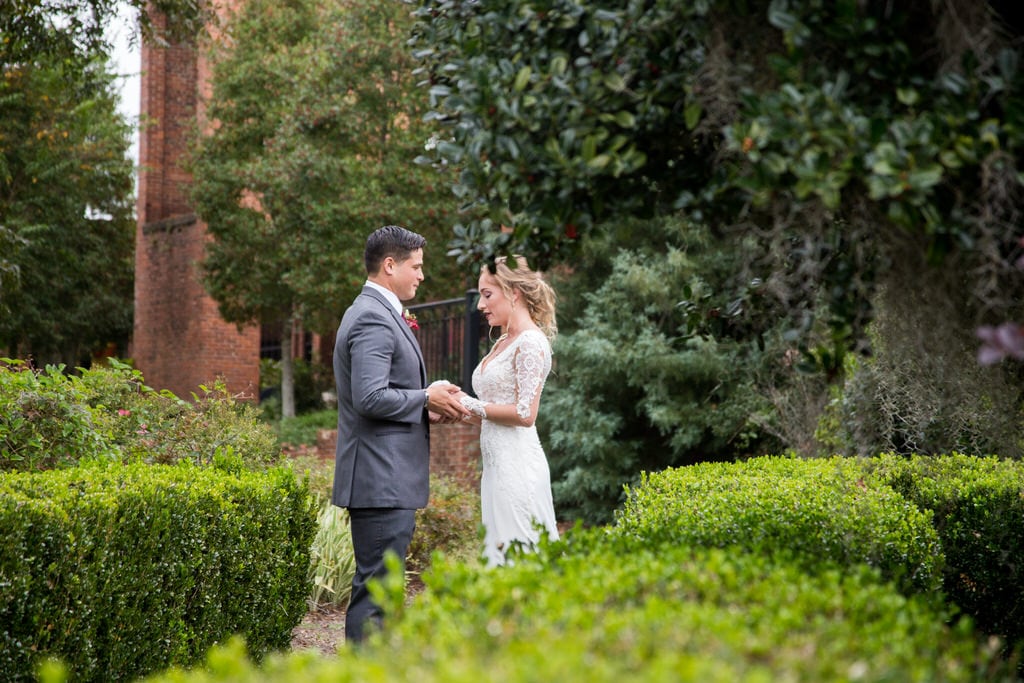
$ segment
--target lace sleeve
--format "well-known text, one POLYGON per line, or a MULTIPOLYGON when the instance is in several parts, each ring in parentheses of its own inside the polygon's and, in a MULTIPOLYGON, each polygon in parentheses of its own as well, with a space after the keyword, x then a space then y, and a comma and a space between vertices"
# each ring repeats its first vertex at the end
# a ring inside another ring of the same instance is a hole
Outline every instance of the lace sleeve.
POLYGON ((516 398, 516 411, 520 418, 525 419, 530 417, 534 398, 542 391, 544 383, 551 366, 551 359, 550 350, 546 338, 539 334, 530 334, 523 336, 515 354, 513 363, 515 370, 516 398))

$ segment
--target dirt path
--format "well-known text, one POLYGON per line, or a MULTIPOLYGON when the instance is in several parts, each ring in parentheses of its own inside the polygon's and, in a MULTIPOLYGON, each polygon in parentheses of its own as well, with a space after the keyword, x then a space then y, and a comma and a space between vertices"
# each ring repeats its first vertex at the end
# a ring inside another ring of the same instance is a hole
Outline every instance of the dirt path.
POLYGON ((344 632, 345 612, 344 608, 334 608, 328 607, 310 611, 299 625, 293 630, 291 647, 293 651, 316 649, 326 655, 333 655, 344 642, 344 632))
MULTIPOLYGON (((310 611, 293 631, 292 636, 291 649, 294 651, 315 649, 326 655, 336 654, 336 649, 345 643, 345 607, 324 607, 310 611)), ((407 581, 407 601, 411 600, 423 590, 424 586, 417 576, 413 575, 407 581)))

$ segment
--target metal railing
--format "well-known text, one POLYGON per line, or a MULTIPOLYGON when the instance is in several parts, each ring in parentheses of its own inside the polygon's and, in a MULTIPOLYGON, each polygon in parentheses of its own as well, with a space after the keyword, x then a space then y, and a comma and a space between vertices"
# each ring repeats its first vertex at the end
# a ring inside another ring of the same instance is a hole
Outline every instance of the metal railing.
POLYGON ((444 379, 457 383, 468 393, 473 394, 471 383, 472 374, 482 354, 486 352, 487 328, 476 307, 478 294, 477 290, 467 290, 465 298, 456 298, 407 307, 416 317, 419 328, 416 333, 427 367, 428 381, 444 379))

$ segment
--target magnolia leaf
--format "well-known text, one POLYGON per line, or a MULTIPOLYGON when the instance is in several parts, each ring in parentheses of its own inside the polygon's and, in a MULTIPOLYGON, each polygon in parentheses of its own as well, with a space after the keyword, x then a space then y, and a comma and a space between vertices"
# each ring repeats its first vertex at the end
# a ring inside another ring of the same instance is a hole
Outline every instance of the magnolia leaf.
POLYGON ((533 70, 528 66, 524 66, 518 72, 513 85, 514 90, 522 92, 528 84, 533 70))

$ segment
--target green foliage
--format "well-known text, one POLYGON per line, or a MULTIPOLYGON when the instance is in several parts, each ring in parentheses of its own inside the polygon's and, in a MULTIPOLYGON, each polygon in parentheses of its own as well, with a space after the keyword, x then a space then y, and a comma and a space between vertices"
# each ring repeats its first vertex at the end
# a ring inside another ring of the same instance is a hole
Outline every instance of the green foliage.
MULTIPOLYGON (((869 331, 872 349, 871 357, 857 358, 851 354, 845 361, 842 384, 836 386, 820 425, 819 436, 830 452, 866 456, 884 452, 938 454, 958 451, 975 455, 997 453, 1005 457, 1019 457, 1024 454, 1021 370, 1020 364, 981 366, 977 360, 977 341, 964 314, 966 307, 962 296, 950 296, 951 287, 939 285, 915 291, 904 286, 889 288, 877 299, 877 314, 869 331)), ((904 276, 919 282, 927 276, 918 271, 904 276)), ((952 273, 943 278, 960 280, 960 273, 952 273)))
POLYGON ((978 627, 985 632, 1002 636, 1010 643, 1024 647, 1024 567, 1019 560, 1024 554, 1024 530, 1020 524, 1007 522, 1024 518, 1024 465, 1021 461, 990 457, 980 458, 954 453, 939 457, 912 456, 908 458, 886 455, 865 462, 873 477, 897 490, 920 508, 931 511, 945 552, 946 562, 943 574, 943 588, 948 598, 974 619, 978 627))
POLYGON ((88 402, 89 397, 81 383, 65 375, 62 367, 48 366, 44 371, 34 372, 19 362, 3 359, 6 365, 0 368, 0 470, 41 470, 68 466, 95 459, 114 459, 118 457, 116 449, 106 440, 98 429, 88 402))
POLYGON ((623 510, 618 514, 615 532, 627 538, 638 537, 645 544, 682 544, 690 546, 740 549, 766 556, 787 558, 815 573, 826 567, 848 568, 862 563, 878 569, 885 580, 892 581, 905 592, 933 593, 940 585, 943 562, 939 536, 931 523, 931 516, 888 487, 866 484, 859 461, 842 458, 803 460, 793 458, 765 457, 738 463, 703 464, 644 475, 640 485, 630 489, 623 510))
POLYGON ((942 265, 968 274, 966 312, 973 324, 1013 316, 1024 289, 1016 266, 1022 176, 1016 160, 1024 139, 1024 70, 1020 69, 1019 23, 1010 23, 1008 5, 961 0, 932 4, 809 0, 650 2, 544 0, 525 2, 434 0, 418 5, 413 47, 421 61, 441 139, 435 160, 460 170, 453 187, 468 207, 464 222, 455 226, 454 249, 470 260, 506 251, 521 252, 538 264, 572 262, 597 225, 625 216, 648 216, 683 208, 692 219, 717 226, 733 246, 754 239, 760 249, 733 285, 740 292, 755 277, 781 302, 793 337, 822 370, 838 372, 846 349, 863 349, 875 291, 893 275, 942 265), (829 327, 829 338, 814 339, 822 322, 829 327))
POLYGON ((109 345, 124 349, 131 334, 135 229, 132 162, 128 157, 131 128, 118 111, 114 78, 99 56, 71 60, 41 53, 23 61, 5 59, 11 47, 10 36, 4 31, 0 47, 0 242, 0 345, 11 356, 33 356, 38 363, 78 365, 109 345))
POLYGON ((692 132, 693 85, 701 61, 708 3, 573 2, 568 0, 521 2, 434 0, 418 4, 412 46, 422 65, 439 131, 434 164, 460 169, 452 188, 468 210, 466 221, 456 227, 454 245, 464 258, 479 258, 506 251, 522 252, 541 268, 573 251, 578 239, 588 234, 595 223, 615 213, 641 215, 671 207, 681 184, 693 181, 692 173, 707 170, 701 142, 692 132), (512 235, 497 230, 501 224, 515 228, 512 235))
MULTIPOLYGON (((207 52, 213 65, 208 116, 219 125, 197 134, 189 168, 193 174, 192 199, 212 236, 203 264, 205 285, 227 321, 276 323, 296 317, 310 330, 332 330, 366 278, 361 259, 367 234, 381 225, 397 223, 423 233, 434 244, 442 244, 441 227, 447 210, 437 173, 411 163, 426 137, 410 74, 410 58, 404 50, 404 35, 410 20, 401 4, 365 1, 255 0, 244 3, 231 17, 222 39, 211 42, 207 52)), ((462 279, 438 259, 428 261, 428 279, 423 294, 442 297, 462 291, 462 279)))
POLYGON ((308 445, 315 445, 317 441, 317 435, 319 431, 327 429, 337 429, 338 409, 324 409, 298 415, 293 418, 283 418, 273 423, 278 436, 279 443, 295 446, 308 445))
POLYGON ((430 498, 428 506, 417 511, 415 532, 410 545, 407 565, 410 572, 421 572, 431 566, 435 552, 457 559, 468 561, 479 558, 483 548, 482 537, 480 531, 480 500, 477 491, 471 491, 449 479, 439 475, 432 475, 430 481, 430 498))
POLYGON ((678 217, 641 222, 625 221, 603 242, 592 241, 584 260, 570 278, 560 279, 560 297, 573 312, 570 325, 555 342, 555 368, 546 388, 540 425, 552 465, 553 486, 560 515, 580 516, 590 522, 606 522, 622 499, 623 484, 635 482, 641 473, 704 460, 723 460, 745 455, 767 443, 768 435, 756 422, 771 406, 756 385, 757 375, 773 351, 764 341, 774 321, 761 317, 754 302, 761 294, 755 282, 740 299, 728 296, 739 251, 728 253, 717 248, 709 232, 678 217), (633 235, 630 249, 618 247, 625 235, 633 235))
POLYGON ((40 371, 30 370, 23 362, 6 359, 0 370, 0 469, 37 470, 64 467, 94 460, 140 461, 152 463, 190 462, 209 465, 218 454, 233 453, 251 467, 265 466, 278 460, 279 450, 272 430, 256 419, 256 407, 238 402, 219 383, 188 403, 167 392, 156 392, 143 383, 142 373, 112 358, 109 367, 80 368, 77 375, 64 374, 63 368, 50 366, 40 371))
MULTIPOLYGON (((296 417, 302 418, 304 414, 324 409, 323 392, 334 389, 334 379, 333 370, 329 365, 307 361, 300 358, 292 359, 293 369, 293 383, 296 417)), ((262 357, 260 364, 261 411, 268 420, 280 420, 283 429, 285 424, 295 421, 292 417, 281 419, 281 394, 282 380, 281 361, 262 357)), ((286 441, 293 444, 308 443, 307 441, 286 441)), ((326 422, 326 420, 310 418, 313 422, 326 422)), ((333 423, 324 426, 334 428, 333 423)), ((296 424, 302 424, 301 418, 296 424)))
POLYGON ((0 45, 0 64, 32 61, 41 57, 71 63, 110 52, 109 35, 106 30, 119 11, 129 8, 137 13, 142 35, 152 39, 161 38, 179 38, 191 36, 214 17, 209 8, 194 0, 124 0, 118 3, 107 0, 49 0, 45 1, 8 3, 0 17, 0 33, 4 38, 0 45))
POLYGON ((322 658, 303 653, 268 657, 259 669, 248 662, 240 641, 210 652, 205 668, 188 673, 174 671, 148 679, 152 683, 216 681, 381 681, 576 680, 583 676, 592 681, 855 681, 1011 681, 996 653, 978 646, 968 625, 949 628, 925 600, 903 597, 867 569, 811 574, 755 556, 669 546, 637 550, 594 533, 520 561, 497 572, 470 565, 444 564, 426 575, 427 590, 405 608, 402 620, 358 650, 344 648, 337 657, 322 658))
MULTIPOLYGON (((313 544, 310 576, 312 585, 310 603, 314 606, 332 605, 343 607, 347 604, 355 567, 347 511, 330 504, 330 495, 333 481, 334 461, 314 458, 289 459, 290 468, 308 481, 312 492, 321 505, 318 521, 318 534, 313 544)), ((432 474, 430 482, 430 499, 427 507, 416 511, 416 527, 406 560, 407 573, 421 573, 431 566, 435 552, 445 556, 469 561, 479 557, 482 547, 479 531, 480 508, 479 495, 440 475, 432 474)))
POLYGON ((312 587, 309 597, 310 607, 315 609, 328 605, 343 607, 347 605, 351 592, 351 586, 355 571, 355 560, 352 546, 350 525, 347 511, 332 504, 328 498, 322 502, 317 521, 317 532, 312 544, 309 580, 312 587))
POLYGON ((83 467, 40 473, 6 473, 0 477, 0 528, 5 529, 0 547, 0 676, 5 680, 29 680, 35 665, 42 657, 59 657, 80 681, 130 680, 173 664, 194 664, 210 646, 234 634, 243 634, 256 656, 289 646, 292 630, 306 612, 307 575, 314 522, 308 491, 288 470, 253 471, 137 464, 125 466, 83 467))

